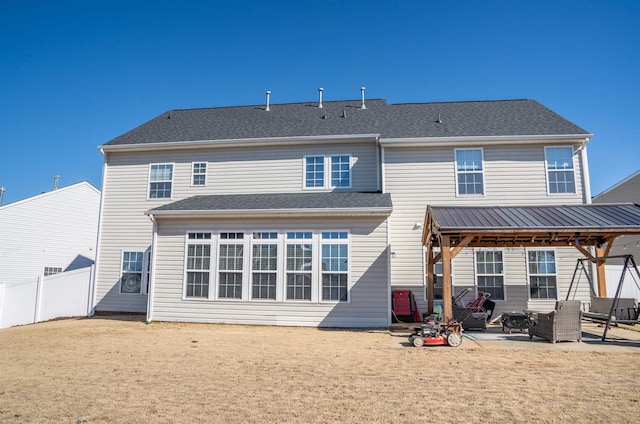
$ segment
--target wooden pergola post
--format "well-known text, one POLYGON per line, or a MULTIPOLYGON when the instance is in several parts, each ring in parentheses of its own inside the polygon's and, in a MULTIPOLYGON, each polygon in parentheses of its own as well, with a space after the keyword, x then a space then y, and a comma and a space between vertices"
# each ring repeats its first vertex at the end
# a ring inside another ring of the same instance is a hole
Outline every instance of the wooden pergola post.
POLYGON ((448 235, 442 235, 441 248, 443 275, 443 316, 444 322, 447 322, 453 318, 452 305, 452 292, 451 269, 451 261, 450 238, 448 235))
MULTIPOLYGON (((598 290, 598 296, 603 297, 607 296, 606 280, 605 267, 605 260, 595 260, 596 266, 597 282, 598 290)), ((607 253, 605 253, 605 249, 601 246, 596 246, 596 257, 603 257, 608 255, 609 248, 607 249, 607 253)))
POLYGON ((434 310, 434 294, 435 288, 434 271, 434 267, 435 263, 432 249, 427 249, 427 310, 428 314, 432 314, 434 310))

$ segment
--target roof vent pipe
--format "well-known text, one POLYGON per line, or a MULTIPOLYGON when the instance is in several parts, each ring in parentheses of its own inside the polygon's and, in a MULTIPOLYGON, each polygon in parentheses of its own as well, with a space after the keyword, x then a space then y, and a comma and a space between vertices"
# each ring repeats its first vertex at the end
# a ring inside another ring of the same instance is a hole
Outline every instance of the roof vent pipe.
POLYGON ((361 92, 361 109, 366 109, 365 102, 365 87, 362 87, 360 88, 361 92))
POLYGON ((57 190, 58 188, 58 182, 60 177, 61 176, 57 175, 54 177, 54 181, 53 190, 57 190))
POLYGON ((3 198, 5 190, 5 186, 1 186, 0 189, 0 207, 2 204, 3 198))
POLYGON ((322 104, 323 94, 323 88, 321 87, 319 88, 318 89, 319 95, 319 99, 318 108, 323 108, 323 102, 322 104))
POLYGON ((269 105, 270 101, 270 96, 271 92, 270 91, 266 91, 266 104, 265 111, 270 111, 269 105))

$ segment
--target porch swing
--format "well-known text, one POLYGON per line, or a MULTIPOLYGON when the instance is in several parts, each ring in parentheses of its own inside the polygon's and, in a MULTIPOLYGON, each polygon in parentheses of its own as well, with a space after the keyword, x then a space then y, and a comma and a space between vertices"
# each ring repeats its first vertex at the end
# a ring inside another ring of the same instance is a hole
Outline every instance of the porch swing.
POLYGON ((640 304, 637 299, 620 297, 627 270, 636 285, 640 291, 640 273, 636 265, 633 255, 620 255, 616 256, 601 257, 597 260, 624 259, 624 263, 614 298, 601 297, 597 296, 591 279, 585 265, 591 259, 583 258, 577 260, 572 279, 567 294, 566 301, 572 296, 572 290, 574 300, 582 276, 584 275, 589 284, 591 299, 590 310, 582 313, 584 318, 592 321, 606 323, 602 338, 605 342, 607 333, 611 325, 618 326, 618 324, 634 325, 640 323, 640 304))

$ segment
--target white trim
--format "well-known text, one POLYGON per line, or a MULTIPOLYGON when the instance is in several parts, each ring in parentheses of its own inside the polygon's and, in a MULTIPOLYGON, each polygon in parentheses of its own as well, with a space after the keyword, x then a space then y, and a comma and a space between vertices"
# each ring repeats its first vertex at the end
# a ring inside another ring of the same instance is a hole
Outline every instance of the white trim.
POLYGON ((591 204, 592 202, 591 187, 588 161, 587 148, 586 144, 580 149, 581 157, 581 169, 584 194, 583 192, 584 204, 591 204))
POLYGON ((381 152, 381 177, 380 175, 381 181, 381 191, 382 193, 386 193, 386 156, 384 147, 381 144, 380 148, 381 152))
POLYGON ((376 134, 343 134, 339 135, 301 136, 230 139, 185 141, 147 143, 103 145, 97 147, 102 151, 139 151, 162 150, 178 150, 183 149, 206 148, 251 147, 284 145, 307 144, 343 144, 345 139, 351 142, 357 142, 376 141, 380 135, 376 134))
POLYGON ((390 147, 410 147, 419 146, 446 147, 459 146, 461 142, 470 147, 479 146, 511 144, 515 142, 519 144, 540 144, 541 142, 552 143, 554 141, 565 144, 569 140, 582 143, 593 137, 593 134, 558 134, 556 135, 518 135, 496 136, 470 136, 448 137, 420 137, 398 138, 380 138, 380 144, 390 147))

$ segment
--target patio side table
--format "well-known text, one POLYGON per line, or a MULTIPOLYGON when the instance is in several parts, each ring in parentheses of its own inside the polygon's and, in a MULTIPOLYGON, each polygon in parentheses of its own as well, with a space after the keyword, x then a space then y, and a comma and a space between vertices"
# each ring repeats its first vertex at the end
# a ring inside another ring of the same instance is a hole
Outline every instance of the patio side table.
POLYGON ((528 328, 529 320, 529 314, 522 312, 504 312, 501 319, 502 327, 503 333, 507 327, 509 330, 510 335, 513 329, 519 329, 521 333, 523 330, 528 328))

